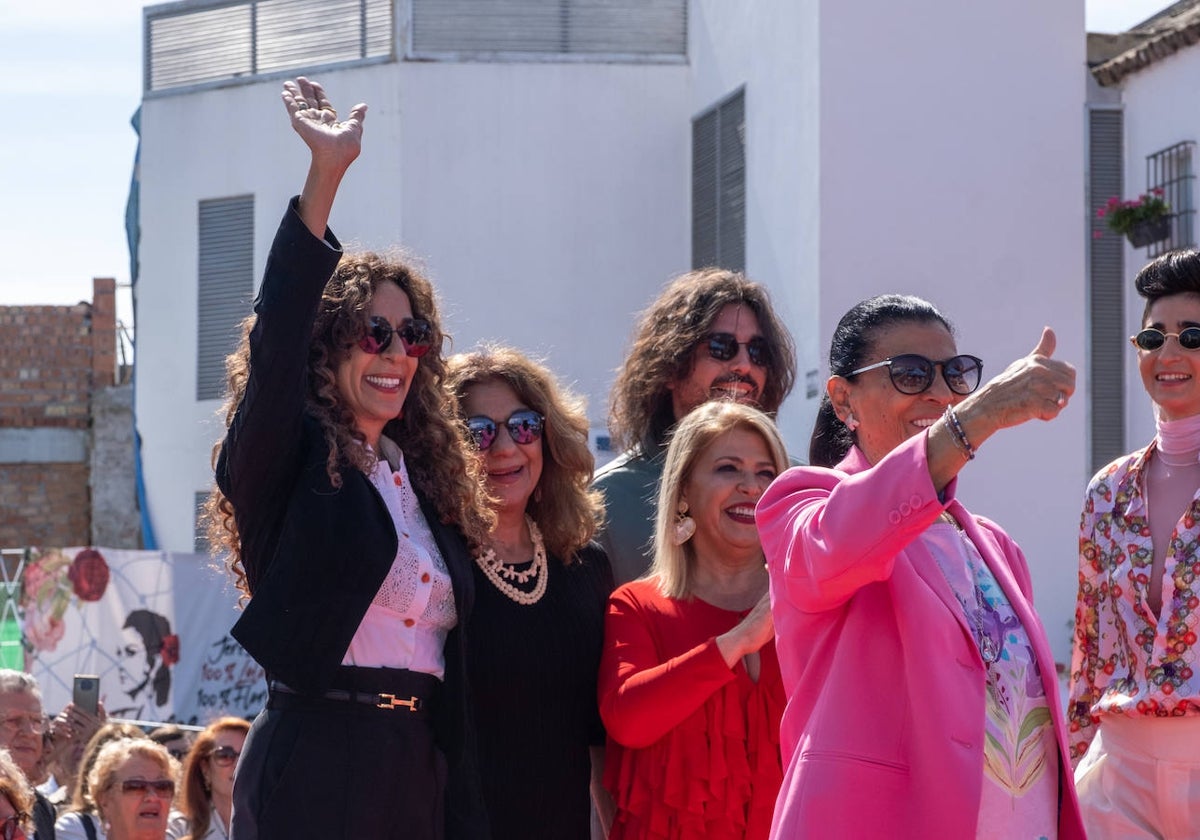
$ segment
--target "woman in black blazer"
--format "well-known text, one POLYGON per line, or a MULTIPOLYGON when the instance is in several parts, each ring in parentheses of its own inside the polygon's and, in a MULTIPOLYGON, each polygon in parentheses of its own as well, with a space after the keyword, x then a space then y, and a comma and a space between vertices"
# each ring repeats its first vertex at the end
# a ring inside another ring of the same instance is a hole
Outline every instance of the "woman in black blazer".
POLYGON ((326 224, 340 180, 360 151, 365 105, 355 106, 341 122, 320 85, 303 78, 285 83, 282 97, 294 128, 312 152, 305 188, 287 209, 273 244, 246 338, 229 361, 228 431, 218 450, 210 515, 231 554, 230 565, 249 601, 232 634, 267 671, 271 696, 247 738, 234 786, 233 836, 238 840, 309 836, 357 838, 487 838, 488 832, 474 757, 464 660, 466 623, 474 598, 468 541, 481 543, 492 521, 443 380, 442 332, 432 286, 414 267, 372 254, 345 255, 326 224))

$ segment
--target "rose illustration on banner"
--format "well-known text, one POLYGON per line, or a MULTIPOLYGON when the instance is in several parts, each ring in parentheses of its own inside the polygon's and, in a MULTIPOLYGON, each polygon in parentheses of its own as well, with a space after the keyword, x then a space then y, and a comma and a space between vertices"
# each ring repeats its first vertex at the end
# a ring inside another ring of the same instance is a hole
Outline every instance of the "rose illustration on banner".
POLYGON ((54 651, 64 634, 63 616, 69 603, 71 590, 66 581, 70 563, 60 550, 35 551, 22 575, 22 588, 20 601, 24 615, 22 630, 27 642, 33 649, 43 651, 54 651))
POLYGON ((171 634, 163 638, 160 655, 164 666, 170 667, 178 663, 180 654, 180 644, 178 634, 171 634))
POLYGON ((72 585, 74 594, 82 601, 93 602, 100 600, 108 586, 110 575, 108 564, 100 552, 94 549, 85 549, 77 554, 66 574, 72 585))

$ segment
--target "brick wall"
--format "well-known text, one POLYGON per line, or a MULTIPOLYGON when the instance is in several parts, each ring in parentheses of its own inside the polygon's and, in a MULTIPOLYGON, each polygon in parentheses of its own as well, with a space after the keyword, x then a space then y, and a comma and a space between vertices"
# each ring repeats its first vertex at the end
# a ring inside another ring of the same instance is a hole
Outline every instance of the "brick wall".
MULTIPOLYGON (((67 306, 0 306, 0 547, 44 546, 89 544, 93 539, 90 453, 92 446, 94 397, 115 385, 116 324, 114 279, 98 278, 93 281, 93 301, 67 306)), ((126 460, 132 466, 132 446, 126 460)))

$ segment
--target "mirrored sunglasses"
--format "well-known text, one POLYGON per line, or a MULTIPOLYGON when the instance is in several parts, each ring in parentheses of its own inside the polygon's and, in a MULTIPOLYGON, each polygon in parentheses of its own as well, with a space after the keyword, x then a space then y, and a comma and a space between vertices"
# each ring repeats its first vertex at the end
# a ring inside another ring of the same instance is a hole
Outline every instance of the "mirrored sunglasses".
POLYGON ((1168 338, 1175 338, 1184 350, 1195 350, 1200 349, 1200 327, 1186 327, 1178 333, 1166 333, 1155 328, 1146 328, 1129 339, 1138 349, 1146 351, 1154 351, 1160 349, 1165 343, 1168 338))
MULTIPOLYGON (((539 413, 530 409, 515 411, 501 424, 506 428, 511 439, 518 444, 530 444, 541 438, 544 425, 544 417, 539 413)), ((467 419, 467 427, 477 450, 484 451, 491 447, 495 441, 498 433, 498 424, 487 416, 474 416, 467 419)))
POLYGON ((770 358, 769 347, 766 340, 759 336, 753 337, 747 342, 739 342, 734 334, 726 333, 712 333, 704 339, 709 355, 714 359, 720 361, 730 361, 737 355, 739 346, 746 346, 749 359, 752 364, 759 367, 768 367, 770 358))
POLYGON ((240 756, 240 752, 228 746, 221 746, 212 751, 211 756, 214 762, 219 765, 226 766, 234 764, 240 756))
POLYGON ((175 791, 175 783, 171 780, 150 780, 135 778, 121 781, 121 789, 123 793, 133 793, 143 796, 152 791, 157 797, 165 799, 173 798, 175 791))
POLYGON ((358 343, 359 348, 365 352, 374 355, 384 353, 391 344, 393 337, 398 336, 407 356, 418 358, 425 355, 429 350, 433 341, 433 330, 430 323, 423 319, 405 318, 398 327, 393 327, 389 321, 382 316, 372 316, 368 321, 366 333, 358 343))
POLYGON ((968 395, 977 388, 981 380, 983 361, 977 357, 965 354, 942 360, 932 360, 917 354, 902 354, 852 371, 846 376, 852 376, 887 366, 892 385, 900 392, 909 395, 919 394, 929 389, 935 380, 936 368, 940 367, 944 381, 952 392, 961 395, 968 395))

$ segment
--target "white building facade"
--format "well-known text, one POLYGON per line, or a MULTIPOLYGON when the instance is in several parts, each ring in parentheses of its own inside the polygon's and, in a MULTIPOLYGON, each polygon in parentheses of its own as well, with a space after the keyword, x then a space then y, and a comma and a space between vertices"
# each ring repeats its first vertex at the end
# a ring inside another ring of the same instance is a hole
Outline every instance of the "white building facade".
POLYGON ((196 498, 211 485, 210 448, 220 434, 218 353, 238 315, 245 314, 286 199, 301 185, 307 158, 276 97, 282 79, 300 73, 320 78, 341 110, 360 100, 370 104, 363 153, 343 184, 331 226, 352 247, 404 246, 424 259, 440 292, 455 350, 495 339, 544 357, 560 377, 588 397, 592 424, 601 438, 612 373, 626 353, 634 317, 674 274, 717 260, 767 285, 797 341, 799 380, 778 418, 790 449, 802 457, 826 376, 828 340, 840 315, 864 296, 904 291, 931 299, 957 324, 960 350, 982 356, 989 376, 1033 348, 1044 324, 1056 328, 1059 355, 1079 368, 1078 396, 1055 423, 1030 425, 994 436, 962 475, 959 494, 973 510, 997 520, 1024 546, 1033 572, 1039 606, 1059 659, 1067 659, 1076 577, 1076 533, 1083 486, 1090 473, 1084 195, 1083 2, 986 4, 818 0, 566 1, 394 0, 353 26, 333 27, 330 15, 377 4, 292 1, 291 30, 309 19, 361 37, 359 58, 321 54, 310 44, 251 43, 251 62, 230 69, 210 64, 212 45, 186 56, 188 41, 204 45, 210 15, 225 15, 213 43, 244 41, 275 37, 271 21, 250 21, 240 3, 183 2, 147 9, 148 69, 142 116, 136 401, 148 503, 160 547, 187 551, 194 543, 196 498), (550 6, 570 12, 556 35, 538 14, 550 6), (229 272, 212 257, 228 249, 244 255, 229 272), (490 30, 478 12, 501 10, 490 30), (458 20, 429 9, 466 9, 458 20), (238 303, 221 311, 213 297, 238 303))

